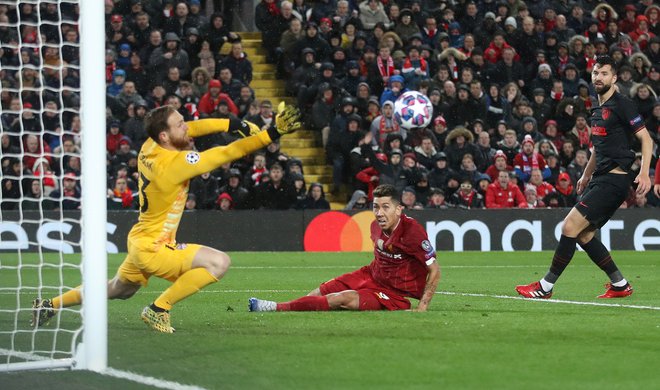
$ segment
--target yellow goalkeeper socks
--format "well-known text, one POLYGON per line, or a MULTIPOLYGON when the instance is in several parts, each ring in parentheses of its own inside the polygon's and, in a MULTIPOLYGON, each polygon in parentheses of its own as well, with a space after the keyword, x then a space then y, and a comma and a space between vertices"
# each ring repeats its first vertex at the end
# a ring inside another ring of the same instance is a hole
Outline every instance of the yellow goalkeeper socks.
POLYGON ((64 307, 68 307, 76 305, 79 305, 82 301, 81 286, 79 286, 59 296, 52 299, 52 304, 55 309, 59 309, 64 307))
POLYGON ((218 279, 211 274, 204 268, 195 268, 186 272, 180 277, 165 291, 153 302, 158 307, 167 310, 171 310, 172 305, 173 305, 198 291, 207 285, 218 281, 218 279))

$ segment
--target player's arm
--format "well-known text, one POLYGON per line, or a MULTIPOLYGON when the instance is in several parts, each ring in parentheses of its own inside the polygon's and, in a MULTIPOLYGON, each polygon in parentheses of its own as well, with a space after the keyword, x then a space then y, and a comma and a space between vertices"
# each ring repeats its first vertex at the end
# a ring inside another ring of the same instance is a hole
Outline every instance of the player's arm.
POLYGON ((427 264, 428 273, 424 290, 423 294, 416 309, 413 311, 422 312, 426 311, 436 291, 441 275, 439 266, 434 257, 432 264, 427 264))
POLYGON ((183 151, 177 152, 168 165, 164 167, 163 172, 169 180, 175 183, 181 183, 204 173, 209 172, 219 167, 225 163, 234 161, 241 158, 266 146, 273 141, 268 132, 262 132, 255 135, 240 139, 226 146, 217 146, 200 153, 193 151, 183 151))
POLYGON ((247 121, 243 121, 235 119, 227 119, 225 118, 219 119, 210 118, 187 122, 188 128, 188 135, 193 138, 221 132, 232 132, 241 137, 245 137, 249 135, 254 135, 260 131, 259 127, 247 121))
POLYGON ((645 126, 644 126, 634 134, 641 141, 641 151, 642 155, 640 171, 634 182, 638 184, 637 193, 645 196, 651 188, 651 183, 649 173, 651 158, 652 156, 653 142, 645 126))
POLYGON ((596 167, 596 160, 595 149, 592 147, 590 150, 591 154, 589 159, 586 165, 582 175, 577 183, 576 192, 578 195, 582 193, 591 179, 596 167))

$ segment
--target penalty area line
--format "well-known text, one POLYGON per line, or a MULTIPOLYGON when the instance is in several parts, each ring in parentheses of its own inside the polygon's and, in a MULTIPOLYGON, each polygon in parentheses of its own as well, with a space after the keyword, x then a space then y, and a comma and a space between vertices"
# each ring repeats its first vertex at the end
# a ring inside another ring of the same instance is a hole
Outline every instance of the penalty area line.
POLYGON ((103 370, 100 374, 107 376, 123 379, 138 383, 163 389, 174 390, 205 390, 204 388, 192 385, 185 385, 180 383, 147 376, 142 375, 127 371, 120 370, 108 367, 107 369, 103 370))
POLYGON ((587 306, 608 307, 626 308, 646 310, 660 310, 660 307, 654 306, 633 305, 621 304, 615 304, 595 302, 574 301, 554 299, 533 299, 515 296, 472 293, 450 292, 439 291, 435 294, 443 295, 458 296, 473 297, 517 300, 530 302, 547 303, 567 304, 587 306))

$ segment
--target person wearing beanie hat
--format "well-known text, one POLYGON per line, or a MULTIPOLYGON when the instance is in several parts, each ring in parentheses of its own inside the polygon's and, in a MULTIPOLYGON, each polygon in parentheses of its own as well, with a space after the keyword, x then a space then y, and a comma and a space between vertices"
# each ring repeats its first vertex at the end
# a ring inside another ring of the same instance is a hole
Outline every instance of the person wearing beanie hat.
POLYGON ((513 167, 509 165, 506 154, 501 150, 497 150, 493 158, 493 163, 487 168, 485 172, 490 178, 492 182, 497 180, 498 172, 501 171, 512 171, 513 167))
POLYGON ((580 245, 593 262, 608 275, 610 282, 606 286, 606 291, 598 298, 621 298, 629 296, 633 293, 633 289, 614 262, 609 251, 595 235, 596 231, 606 224, 629 195, 632 177, 637 174, 634 180, 637 185, 636 194, 644 197, 651 188, 649 169, 653 143, 637 106, 632 100, 621 95, 613 86, 617 78, 615 61, 610 56, 599 56, 591 74, 592 84, 598 96, 598 107, 592 110, 591 121, 593 152, 577 184, 577 192, 581 197, 579 202, 573 207, 564 220, 559 241, 548 273, 539 281, 515 287, 518 293, 526 298, 548 298, 552 296, 555 283, 569 264, 576 251, 576 244, 580 245), (641 144, 641 162, 637 168, 631 168, 637 157, 631 150, 631 141, 633 134, 641 144))
POLYGON ((509 33, 517 29, 517 24, 516 19, 512 16, 510 16, 506 18, 504 25, 505 28, 509 33))
POLYGON ((535 142, 531 135, 527 134, 522 141, 521 152, 516 155, 514 159, 514 168, 517 175, 523 183, 527 183, 529 180, 531 175, 532 169, 541 169, 543 179, 547 179, 551 174, 550 170, 543 156, 534 149, 535 142))
POLYGON ((228 211, 233 209, 233 200, 232 196, 228 193, 226 192, 222 192, 217 198, 216 203, 217 205, 217 209, 223 211, 228 211))

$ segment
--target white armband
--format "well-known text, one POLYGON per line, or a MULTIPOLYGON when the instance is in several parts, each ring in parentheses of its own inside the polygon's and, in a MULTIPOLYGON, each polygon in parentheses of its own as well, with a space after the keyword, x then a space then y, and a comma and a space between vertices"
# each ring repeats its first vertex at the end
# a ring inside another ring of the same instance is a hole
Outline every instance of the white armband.
POLYGON ((429 266, 435 262, 436 261, 435 257, 433 257, 426 261, 426 265, 429 266))

